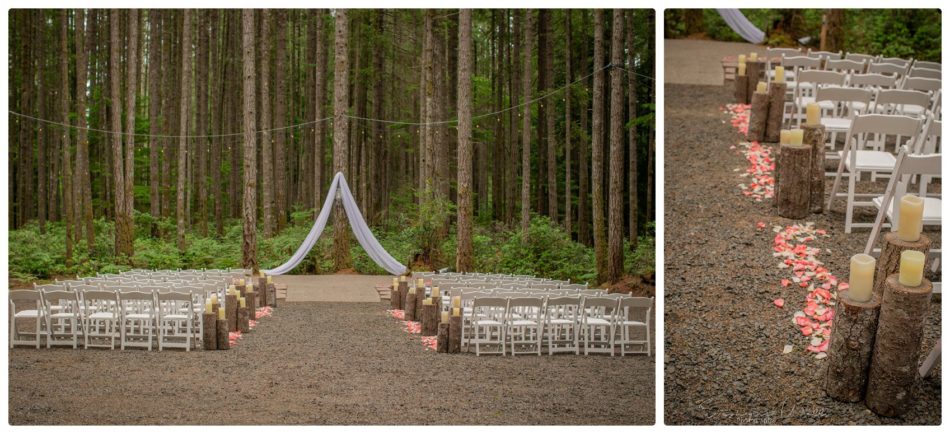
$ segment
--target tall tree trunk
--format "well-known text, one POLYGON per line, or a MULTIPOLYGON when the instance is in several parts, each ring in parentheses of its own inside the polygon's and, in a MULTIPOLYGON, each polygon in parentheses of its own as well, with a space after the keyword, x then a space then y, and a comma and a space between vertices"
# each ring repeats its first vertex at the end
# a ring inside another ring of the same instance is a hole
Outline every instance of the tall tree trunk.
POLYGON ((705 27, 702 9, 684 9, 684 18, 687 36, 705 32, 705 27))
POLYGON ((619 281, 624 272, 624 250, 623 246, 624 224, 623 212, 624 208, 623 190, 624 184, 624 156, 623 129, 624 125, 623 118, 624 111, 622 70, 618 67, 623 62, 624 40, 623 36, 624 28, 624 12, 620 9, 614 9, 613 16, 611 54, 611 67, 610 128, 609 202, 608 281, 613 282, 619 281))
MULTIPOLYGON (((161 112, 161 83, 160 79, 163 65, 162 58, 162 34, 161 11, 152 8, 149 12, 150 35, 149 42, 149 64, 148 76, 149 126, 149 181, 150 214, 156 219, 160 217, 161 210, 160 193, 160 173, 159 169, 160 155, 160 143, 157 136, 161 134, 163 118, 161 112)), ((157 222, 153 222, 149 231, 153 237, 159 236, 157 222)))
POLYGON ((845 36, 844 23, 845 9, 827 9, 822 18, 822 23, 820 49, 824 51, 837 52, 843 50, 845 36))
POLYGON ((472 145, 471 141, 472 127, 472 10, 462 8, 459 12, 458 82, 457 86, 458 134, 458 189, 457 258, 456 271, 461 272, 471 271, 474 266, 472 236, 472 227, 473 211, 471 186, 472 180, 472 145))
MULTIPOLYGON (((286 52, 287 39, 286 16, 286 10, 277 9, 275 18, 273 31, 276 39, 274 66, 274 79, 275 93, 273 97, 274 109, 273 123, 278 127, 283 127, 287 125, 287 109, 286 52)), ((287 222, 288 197, 287 186, 287 167, 294 167, 287 164, 288 153, 286 148, 287 130, 281 129, 273 132, 273 158, 274 166, 272 175, 274 182, 274 209, 277 219, 277 229, 280 230, 284 228, 287 222)), ((267 128, 266 124, 263 128, 267 128)))
POLYGON ((572 190, 572 141, 571 132, 572 122, 571 111, 572 89, 571 83, 573 82, 572 71, 572 53, 571 49, 572 41, 572 12, 569 8, 564 11, 565 31, 565 81, 568 86, 564 91, 565 118, 564 125, 564 138, 565 142, 564 153, 565 166, 564 213, 564 227, 570 237, 573 231, 572 190))
POLYGON ((604 11, 597 8, 594 12, 595 31, 594 38, 594 55, 593 66, 594 70, 592 128, 592 171, 594 246, 597 277, 597 282, 601 283, 607 280, 607 238, 604 211, 604 184, 603 180, 604 166, 603 144, 604 80, 603 62, 604 58, 603 45, 604 21, 604 11))
POLYGON ((628 232, 631 250, 635 250, 638 244, 639 215, 638 200, 638 160, 637 137, 637 127, 635 121, 637 117, 637 97, 635 69, 636 68, 634 38, 634 11, 629 9, 626 13, 626 38, 627 60, 628 118, 631 122, 628 133, 628 190, 629 204, 628 223, 629 227, 628 232))
MULTIPOLYGON (((534 170, 536 182, 532 183, 532 194, 535 202, 534 208, 538 215, 548 215, 548 204, 546 176, 547 172, 547 151, 548 145, 547 124, 548 100, 540 99, 536 108, 537 117, 534 124, 535 128, 537 153, 534 170)), ((537 95, 542 96, 547 92, 548 77, 545 75, 548 71, 547 64, 548 59, 546 55, 548 46, 552 45, 549 41, 550 23, 548 9, 538 9, 536 21, 537 29, 536 33, 538 42, 537 53, 537 78, 536 85, 537 95)))
POLYGON ((196 125, 197 145, 194 150, 197 154, 195 160, 195 179, 197 183, 197 198, 196 202, 197 208, 198 231, 203 237, 208 235, 208 212, 207 208, 208 196, 208 179, 207 175, 209 139, 208 134, 208 121, 209 111, 208 102, 209 80, 209 17, 210 11, 204 10, 198 10, 198 25, 196 79, 196 103, 198 108, 196 112, 196 125))
POLYGON ((87 127, 86 106, 87 80, 87 53, 91 51, 94 38, 85 38, 85 14, 83 9, 76 9, 74 40, 76 48, 76 99, 77 121, 77 140, 76 163, 77 181, 79 185, 79 193, 75 198, 81 201, 81 221, 84 228, 88 251, 91 255, 95 247, 95 239, 93 221, 91 178, 89 167, 89 148, 87 127))
MULTIPOLYGON (((214 202, 215 233, 219 237, 223 235, 223 206, 224 198, 221 192, 222 178, 221 167, 222 149, 223 145, 219 136, 224 132, 226 110, 224 100, 226 90, 224 72, 228 70, 228 60, 227 45, 228 28, 230 21, 227 16, 221 17, 218 10, 213 10, 212 14, 213 18, 212 35, 212 53, 214 77, 214 96, 212 110, 212 120, 213 128, 216 134, 212 139, 210 176, 211 180, 211 196, 214 202)), ((228 134, 232 130, 227 130, 228 134)))
POLYGON ((327 58, 325 36, 325 23, 326 11, 321 9, 317 11, 316 26, 317 38, 315 50, 316 54, 316 61, 314 78, 315 82, 314 109, 314 134, 315 138, 314 161, 314 193, 315 215, 319 212, 323 202, 324 196, 326 194, 324 185, 325 171, 324 165, 325 161, 325 129, 326 122, 322 120, 325 116, 326 92, 326 79, 327 58))
POLYGON ((177 244, 179 251, 184 252, 186 248, 185 240, 186 218, 185 198, 186 184, 188 177, 187 173, 188 145, 188 123, 190 111, 191 89, 190 83, 191 75, 192 48, 191 37, 191 10, 185 9, 183 13, 183 21, 181 51, 180 108, 179 112, 178 165, 177 192, 177 244))
MULTIPOLYGON (((49 129, 40 127, 37 136, 37 195, 36 206, 38 214, 40 234, 45 234, 48 213, 48 169, 47 158, 49 143, 49 129)), ((46 50, 48 45, 45 40, 46 32, 46 11, 41 9, 35 22, 35 39, 38 51, 36 57, 38 65, 37 70, 37 77, 38 81, 36 97, 36 104, 38 111, 38 118, 43 119, 47 118, 46 101, 48 92, 45 87, 46 82, 47 58, 46 50)), ((32 147, 29 151, 32 155, 32 147)), ((121 137, 119 144, 121 148, 121 137)), ((32 169, 30 177, 32 178, 32 169)))
MULTIPOLYGON (((506 202, 505 221, 510 225, 515 225, 515 204, 520 201, 517 197, 517 168, 520 161, 520 146, 518 139, 520 132, 520 126, 517 121, 522 115, 515 110, 509 110, 509 133, 508 140, 510 153, 506 177, 508 184, 506 202)), ((513 31, 510 39, 511 43, 506 45, 509 51, 507 56, 509 73, 509 83, 510 104, 514 107, 519 106, 524 97, 521 93, 521 74, 520 70, 522 38, 521 31, 522 10, 514 10, 513 31), (514 52, 510 52, 512 45, 514 52)))
MULTIPOLYGON (((493 119, 489 119, 493 124, 494 128, 492 152, 492 171, 480 170, 478 175, 483 178, 491 177, 491 195, 492 215, 495 220, 504 221, 505 192, 506 178, 507 171, 505 162, 507 153, 506 145, 507 141, 505 135, 505 123, 501 113, 493 119)), ((497 113, 502 109, 504 91, 503 86, 504 44, 501 36, 502 32, 502 24, 496 15, 500 15, 504 19, 504 13, 493 9, 491 13, 493 34, 491 71, 492 69, 493 96, 492 111, 497 113)), ((504 21, 505 29, 509 24, 504 21)), ((483 193, 487 196, 487 190, 483 193)))
MULTIPOLYGON (((124 217, 125 207, 124 193, 123 144, 123 135, 112 134, 112 152, 115 225, 115 249, 116 255, 131 258, 132 254, 132 241, 125 226, 128 223, 124 217)), ((111 112, 110 116, 112 125, 111 131, 122 131, 120 82, 121 84, 120 65, 121 58, 120 47, 120 11, 113 9, 110 13, 110 72, 111 88, 110 95, 112 99, 110 104, 111 112)))
MULTIPOLYGON (((368 217, 375 222, 383 211, 381 198, 385 190, 381 187, 386 174, 381 163, 387 155, 385 147, 385 134, 384 125, 380 122, 374 122, 372 137, 370 141, 373 145, 373 152, 368 152, 371 162, 369 169, 372 182, 368 176, 365 183, 375 185, 367 191, 371 197, 369 201, 369 209, 374 212, 368 217)), ((380 119, 385 118, 384 103, 384 86, 386 78, 384 72, 384 60, 386 56, 381 53, 373 55, 373 72, 374 76, 373 91, 373 118, 380 119)), ((384 11, 376 11, 375 29, 377 41, 381 41, 385 33, 384 11)))
MULTIPOLYGON (((32 167, 34 146, 33 142, 35 131, 32 125, 27 126, 20 122, 20 130, 17 173, 16 204, 17 212, 16 227, 20 227, 26 223, 31 216, 30 210, 34 201, 32 197, 33 171, 32 167)), ((33 24, 35 11, 27 10, 21 10, 22 23, 21 32, 21 44, 23 80, 21 111, 25 114, 35 114, 29 106, 34 106, 32 93, 35 85, 34 51, 38 46, 32 43, 34 29, 33 24)))
POLYGON ((139 11, 135 9, 127 10, 128 16, 128 46, 126 71, 127 75, 126 82, 126 143, 124 151, 124 160, 123 164, 124 174, 122 179, 124 192, 123 194, 124 202, 122 218, 126 221, 122 227, 127 232, 125 236, 128 243, 130 261, 134 248, 134 222, 133 218, 134 204, 134 194, 133 190, 134 174, 135 131, 136 117, 139 67, 142 63, 142 53, 139 49, 140 31, 139 11))
MULTIPOLYGON (((73 202, 73 180, 71 156, 70 129, 63 129, 62 135, 63 197, 66 237, 65 242, 65 259, 67 266, 71 265, 73 250, 73 219, 74 215, 73 202)), ((61 92, 60 99, 62 122, 67 125, 71 124, 69 116, 70 100, 70 90, 68 36, 68 10, 62 9, 59 14, 60 34, 60 74, 61 92)))
POLYGON ((426 75, 423 82, 424 90, 424 113, 425 149, 423 153, 423 163, 422 172, 424 176, 423 187, 428 194, 434 194, 437 189, 436 170, 437 148, 436 126, 432 125, 435 120, 437 105, 435 92, 436 76, 434 53, 435 38, 434 29, 435 9, 428 9, 425 15, 425 37, 423 57, 423 67, 426 75))
MULTIPOLYGON (((348 113, 349 96, 348 27, 348 10, 336 10, 335 23, 335 54, 334 77, 334 116, 333 133, 334 145, 333 154, 334 172, 342 172, 346 176, 349 163, 348 148, 348 134, 349 130, 348 113)), ((348 223, 341 203, 337 203, 334 212, 334 269, 339 270, 351 268, 351 259, 349 249, 348 223)))
POLYGON ((242 268, 251 269, 255 274, 258 270, 256 229, 257 205, 257 137, 256 121, 255 66, 255 9, 244 9, 242 13, 243 69, 244 155, 243 174, 244 172, 243 205, 242 209, 243 220, 242 268))
POLYGON ((261 147, 261 169, 262 173, 261 180, 261 186, 263 218, 263 235, 265 239, 273 237, 277 230, 277 224, 275 212, 275 197, 273 135, 269 130, 272 126, 270 100, 270 80, 269 71, 271 59, 271 21, 269 9, 261 9, 261 37, 259 41, 260 65, 259 69, 260 101, 261 147))
POLYGON ((521 227, 523 239, 527 240, 530 217, 530 203, 531 145, 531 104, 527 102, 531 101, 531 72, 532 44, 534 37, 534 14, 532 10, 525 10, 525 16, 523 46, 522 93, 525 103, 522 110, 522 158, 521 227))
MULTIPOLYGON (((558 207, 557 171, 556 154, 557 147, 555 126, 556 96, 552 95, 544 101, 547 143, 546 144, 547 194, 548 214, 553 222, 557 223, 559 218, 558 207)), ((554 72, 553 68, 554 56, 554 43, 552 21, 552 11, 546 12, 547 30, 549 34, 548 43, 543 54, 546 60, 545 65, 546 93, 552 93, 554 88, 554 72)))
MULTIPOLYGON (((590 93, 587 87, 589 80, 584 78, 585 97, 580 99, 581 107, 579 112, 580 118, 580 124, 581 140, 579 140, 578 159, 578 229, 578 241, 588 246, 592 244, 590 225, 591 212, 589 204, 590 184, 590 177, 589 156, 590 158, 588 127, 589 121, 590 93)), ((581 46, 580 59, 583 61, 578 64, 582 73, 587 72, 588 38, 585 34, 581 46)), ((588 14, 586 12, 582 15, 583 19, 582 28, 589 28, 588 14)))

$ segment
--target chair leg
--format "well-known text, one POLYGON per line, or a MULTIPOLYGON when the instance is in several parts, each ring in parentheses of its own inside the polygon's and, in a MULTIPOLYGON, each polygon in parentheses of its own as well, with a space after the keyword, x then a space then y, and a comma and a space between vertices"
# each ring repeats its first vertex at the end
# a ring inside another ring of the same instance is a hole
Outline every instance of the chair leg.
POLYGON ((839 160, 839 164, 831 190, 830 195, 828 200, 828 204, 827 208, 830 210, 834 202, 840 184, 840 180, 844 169, 845 159, 848 158, 847 153, 847 143, 846 143, 844 152, 841 156, 839 160))
POLYGON ((853 217, 854 204, 855 198, 856 178, 860 177, 860 172, 856 171, 850 171, 849 175, 847 197, 846 217, 845 228, 845 233, 851 233, 853 217))

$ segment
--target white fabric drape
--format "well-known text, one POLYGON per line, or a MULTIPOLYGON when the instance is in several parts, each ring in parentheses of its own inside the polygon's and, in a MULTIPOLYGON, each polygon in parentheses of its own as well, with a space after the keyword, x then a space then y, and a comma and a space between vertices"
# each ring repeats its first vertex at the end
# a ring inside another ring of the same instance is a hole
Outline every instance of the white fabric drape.
POLYGON ((369 229, 348 186, 342 173, 338 172, 334 177, 321 210, 310 232, 297 250, 286 262, 271 270, 263 270, 268 275, 279 275, 287 273, 300 264, 318 240, 326 226, 338 191, 351 228, 360 244, 375 263, 393 275, 403 274, 406 270, 405 266, 393 258, 381 245, 369 229))
POLYGON ((739 9, 717 9, 717 11, 731 29, 737 33, 748 42, 756 44, 765 41, 765 33, 753 25, 742 13, 739 9))

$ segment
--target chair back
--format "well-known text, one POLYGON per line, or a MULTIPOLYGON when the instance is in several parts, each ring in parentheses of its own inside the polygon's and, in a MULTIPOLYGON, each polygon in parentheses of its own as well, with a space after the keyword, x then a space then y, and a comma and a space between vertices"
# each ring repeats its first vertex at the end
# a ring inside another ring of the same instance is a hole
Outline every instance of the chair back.
POLYGON ((898 82, 897 77, 893 76, 876 73, 870 73, 866 74, 852 74, 849 79, 849 84, 854 87, 884 89, 892 89, 898 87, 898 82))
POLYGON ((877 73, 894 76, 901 77, 906 74, 906 66, 892 63, 881 63, 879 62, 870 64, 868 68, 868 73, 877 73))
POLYGON ((833 112, 835 117, 850 116, 854 116, 859 111, 870 106, 870 103, 872 94, 870 90, 866 89, 850 87, 828 86, 818 88, 815 98, 815 102, 826 101, 834 102, 833 112), (855 103, 861 104, 856 107, 855 103))
POLYGON ((922 133, 919 137, 917 143, 914 147, 914 154, 932 154, 940 152, 942 135, 942 121, 936 119, 932 116, 928 116, 927 121, 922 133))
POLYGON ((882 57, 876 62, 886 64, 892 64, 897 65, 902 67, 906 67, 910 64, 910 60, 894 57, 882 57))
POLYGON ((154 313, 154 304, 155 296, 153 292, 130 291, 118 292, 121 315, 134 314, 150 314, 154 313))
POLYGON ((915 106, 920 107, 921 113, 931 107, 931 95, 927 93, 913 90, 893 89, 879 91, 875 100, 874 109, 874 113, 891 114, 904 114, 907 106, 915 106))
POLYGON ((917 76, 918 77, 910 76, 903 82, 902 88, 906 90, 913 90, 929 92, 938 92, 941 88, 941 80, 938 78, 929 78, 917 76))
POLYGON ((940 80, 942 78, 941 71, 927 68, 922 68, 912 67, 909 73, 908 72, 908 77, 920 77, 940 80))
POLYGON ((810 57, 822 59, 834 60, 841 59, 842 55, 842 51, 835 52, 815 50, 809 50, 806 55, 810 57))
POLYGON ((11 316, 17 312, 17 304, 26 309, 35 309, 39 313, 43 312, 43 295, 41 291, 33 289, 28 289, 24 290, 11 290, 8 295, 10 312, 11 316))
POLYGON ((620 306, 621 314, 625 316, 628 319, 633 319, 632 315, 638 313, 643 313, 643 317, 639 317, 646 323, 649 320, 654 300, 652 297, 628 297, 620 300, 620 306))
POLYGON ((913 66, 917 68, 923 68, 941 71, 941 63, 928 61, 915 61, 913 66))
POLYGON ((844 56, 846 60, 853 60, 861 62, 865 62, 870 63, 874 61, 876 57, 871 55, 856 53, 848 53, 844 56))
POLYGON ((850 60, 845 59, 837 60, 832 60, 828 59, 825 64, 825 70, 852 73, 863 73, 866 68, 866 64, 862 61, 850 60))

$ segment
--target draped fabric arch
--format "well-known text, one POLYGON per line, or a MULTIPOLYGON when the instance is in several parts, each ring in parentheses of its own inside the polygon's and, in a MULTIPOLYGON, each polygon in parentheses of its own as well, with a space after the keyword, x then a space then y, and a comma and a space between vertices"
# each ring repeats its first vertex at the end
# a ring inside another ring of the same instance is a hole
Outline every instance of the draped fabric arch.
POLYGON ((756 44, 765 41, 765 33, 752 24, 742 13, 739 9, 717 9, 717 11, 731 29, 737 33, 748 42, 756 44))
POLYGON ((287 273, 301 263, 320 237, 325 228, 336 199, 340 199, 345 211, 352 230, 358 241, 373 261, 388 272, 394 275, 405 274, 406 267, 390 255, 381 245, 372 233, 364 219, 342 173, 338 172, 334 177, 321 210, 308 235, 294 254, 284 263, 279 266, 264 272, 270 275, 279 275, 287 273))

